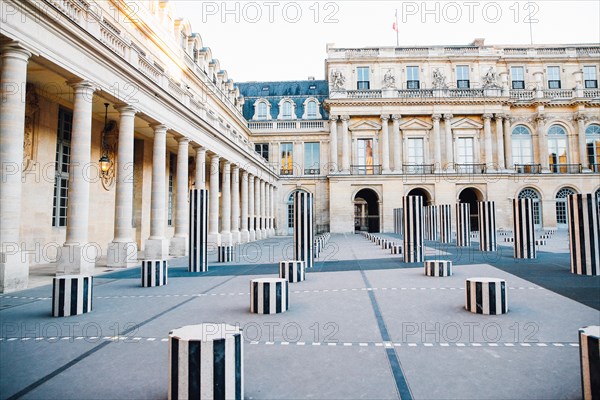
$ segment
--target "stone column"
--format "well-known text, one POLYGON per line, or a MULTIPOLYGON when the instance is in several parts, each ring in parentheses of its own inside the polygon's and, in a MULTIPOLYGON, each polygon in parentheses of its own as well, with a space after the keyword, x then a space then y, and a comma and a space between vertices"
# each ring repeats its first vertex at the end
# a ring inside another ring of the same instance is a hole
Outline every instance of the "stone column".
POLYGON ((435 172, 442 172, 441 165, 441 141, 440 128, 440 124, 441 114, 432 114, 433 130, 434 152, 434 159, 435 167, 434 165, 435 172))
POLYGON ((182 257, 188 254, 189 207, 188 198, 189 190, 188 186, 189 178, 189 165, 188 161, 189 147, 189 138, 183 137, 178 140, 177 168, 176 183, 176 199, 175 222, 175 233, 170 244, 170 255, 177 257, 182 257))
POLYGON ((270 224, 271 236, 275 236, 276 232, 275 231, 275 189, 274 185, 269 185, 270 191, 270 224))
POLYGON ((394 172, 401 174, 403 169, 402 152, 402 142, 401 133, 399 128, 401 115, 397 114, 392 115, 393 124, 392 126, 393 144, 394 148, 393 152, 394 160, 394 172))
POLYGON ((266 207, 267 203, 266 196, 266 183, 263 179, 260 182, 260 216, 261 236, 263 239, 267 239, 266 220, 267 220, 266 215, 266 207))
POLYGON ((136 110, 127 104, 116 108, 120 113, 117 163, 114 238, 112 242, 108 244, 107 257, 107 267, 116 268, 126 268, 135 266, 137 262, 137 245, 133 237, 132 221, 133 201, 133 193, 134 187, 132 178, 134 170, 134 123, 136 110))
POLYGON ((89 212, 90 202, 90 181, 87 168, 90 163, 91 150, 93 94, 95 90, 90 82, 81 81, 72 84, 74 91, 74 103, 70 161, 67 218, 66 242, 62 248, 58 260, 57 272, 69 275, 72 274, 93 275, 96 260, 95 247, 88 245, 89 212))
POLYGON ((259 240, 263 239, 262 233, 261 220, 262 216, 261 211, 261 189, 260 178, 256 177, 255 179, 254 190, 255 199, 254 210, 254 220, 255 225, 256 239, 259 240))
POLYGON ((248 184, 248 213, 249 235, 249 241, 256 241, 255 216, 255 176, 248 174, 249 179, 248 184))
POLYGON ((223 165, 222 175, 221 206, 221 245, 226 246, 232 246, 231 221, 231 165, 229 161, 225 161, 223 165))
POLYGON ((493 164, 493 148, 492 143, 491 122, 492 114, 485 114, 482 116, 484 123, 484 146, 485 156, 486 170, 490 172, 496 171, 493 164))
POLYGON ((514 164, 512 158, 512 139, 511 124, 511 120, 509 116, 505 116, 504 121, 504 145, 505 163, 505 167, 509 170, 514 170, 514 164))
POLYGON ((453 143, 452 126, 452 122, 453 114, 443 114, 445 131, 446 159, 446 165, 445 169, 447 173, 455 173, 454 166, 454 160, 453 153, 454 155, 453 143))
POLYGON ((31 53, 10 43, 1 49, 2 68, 0 72, 1 89, 0 114, 0 164, 2 177, 0 184, 0 293, 6 293, 27 288, 28 283, 29 267, 28 257, 20 250, 20 241, 22 181, 23 150, 25 114, 25 91, 27 76, 27 66, 31 53))
POLYGON ((329 172, 337 173, 340 170, 339 165, 338 153, 337 140, 337 124, 338 116, 330 115, 330 161, 330 165, 329 172))
POLYGON ((240 180, 239 167, 233 164, 231 174, 231 228, 232 240, 234 244, 240 243, 240 180))
POLYGON ((214 246, 220 245, 219 222, 219 192, 220 158, 218 155, 214 155, 211 159, 209 190, 209 232, 208 241, 214 246))
POLYGON ((539 162, 541 165, 542 173, 550 173, 549 162, 548 145, 547 138, 545 132, 545 123, 546 117, 543 115, 538 115, 536 119, 537 123, 538 149, 539 147, 539 162))
POLYGON ((152 171, 151 206, 151 234, 145 245, 145 259, 152 260, 165 260, 168 256, 168 251, 169 241, 165 238, 166 203, 166 139, 167 127, 161 124, 152 126, 154 130, 153 157, 152 171))
POLYGON ((342 161, 342 172, 348 174, 350 173, 350 142, 349 138, 348 123, 350 118, 348 115, 344 115, 341 117, 342 123, 342 144, 343 148, 342 161))
POLYGON ((382 147, 381 145, 382 167, 382 173, 390 173, 390 167, 389 163, 390 159, 389 132, 389 125, 388 127, 389 119, 389 115, 381 115, 381 122, 382 128, 381 133, 382 147))
POLYGON ((206 160, 206 148, 202 147, 198 147, 196 150, 196 159, 195 182, 195 188, 200 190, 206 188, 205 166, 206 160))
POLYGON ((497 168, 500 172, 506 169, 505 164, 505 157, 504 153, 505 151, 504 147, 503 128, 503 114, 495 114, 496 134, 496 138, 497 148, 496 150, 498 163, 497 168))
POLYGON ((577 122, 578 132, 578 146, 579 162, 582 166, 582 170, 586 172, 591 172, 591 166, 589 166, 589 161, 587 157, 587 151, 585 129, 585 123, 586 117, 581 114, 576 114, 575 118, 577 122))
POLYGON ((240 243, 247 243, 249 240, 248 217, 249 194, 248 191, 249 188, 248 183, 248 172, 244 170, 241 176, 241 210, 240 223, 241 227, 240 236, 240 243))

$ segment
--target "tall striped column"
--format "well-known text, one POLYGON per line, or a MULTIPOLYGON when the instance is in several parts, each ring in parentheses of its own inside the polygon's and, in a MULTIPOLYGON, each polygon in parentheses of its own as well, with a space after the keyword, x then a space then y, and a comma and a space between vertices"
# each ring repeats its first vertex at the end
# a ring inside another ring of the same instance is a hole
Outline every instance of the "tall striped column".
POLYGON ((423 197, 419 196, 403 196, 403 206, 404 258, 404 262, 411 263, 420 262, 424 262, 423 239, 423 197))
POLYGON ((432 241, 438 240, 438 207, 434 205, 426 207, 425 206, 426 226, 426 239, 432 241))
POLYGON ((536 258, 535 234, 535 230, 533 212, 533 199, 525 198, 527 199, 513 199, 512 203, 513 213, 514 254, 514 258, 519 259, 532 259, 536 258))
POLYGON ((491 201, 478 202, 479 222, 479 233, 480 237, 479 244, 480 251, 497 251, 496 228, 496 211, 495 202, 491 201))
POLYGON ((452 239, 451 220, 451 205, 447 204, 438 206, 439 210, 439 215, 440 237, 440 243, 451 243, 452 239))
POLYGON ((398 209, 396 208, 394 209, 393 210, 394 228, 394 233, 396 234, 400 233, 398 231, 398 209))
POLYGON ((600 326, 587 326, 579 329, 579 348, 581 368, 582 390, 582 396, 584 400, 593 400, 600 399, 600 352, 599 348, 600 334, 600 326))
POLYGON ((600 275, 600 235, 598 207, 593 194, 576 194, 569 195, 567 200, 569 224, 569 236, 571 259, 571 272, 580 275, 600 275))
POLYGON ((294 260, 306 261, 306 268, 312 268, 314 264, 314 252, 313 245, 314 241, 313 208, 314 201, 312 194, 304 191, 298 191, 294 193, 294 260))
POLYGON ((204 272, 208 271, 207 241, 208 235, 208 215, 209 197, 208 190, 204 189, 195 189, 190 191, 189 215, 189 261, 188 272, 204 272))
POLYGON ((456 208, 457 234, 457 238, 456 247, 467 247, 471 246, 471 240, 470 233, 471 229, 470 216, 470 204, 466 203, 457 203, 456 208))

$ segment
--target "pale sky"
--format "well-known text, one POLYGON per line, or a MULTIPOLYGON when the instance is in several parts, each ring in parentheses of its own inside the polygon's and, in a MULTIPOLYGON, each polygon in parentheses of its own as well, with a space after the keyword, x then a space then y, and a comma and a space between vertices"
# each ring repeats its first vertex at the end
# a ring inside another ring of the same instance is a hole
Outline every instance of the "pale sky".
POLYGON ((399 46, 452 44, 459 45, 471 43, 474 38, 485 38, 487 44, 530 44, 530 25, 535 44, 600 43, 600 0, 538 1, 362 1, 212 1, 178 0, 176 4, 176 15, 188 18, 194 32, 200 33, 205 46, 210 47, 214 58, 218 58, 222 68, 227 70, 228 76, 236 82, 270 80, 303 80, 310 76, 324 80, 324 63, 327 43, 334 43, 338 47, 396 46, 396 33, 392 27, 398 9, 399 46), (531 11, 533 24, 528 24, 526 19, 531 11))

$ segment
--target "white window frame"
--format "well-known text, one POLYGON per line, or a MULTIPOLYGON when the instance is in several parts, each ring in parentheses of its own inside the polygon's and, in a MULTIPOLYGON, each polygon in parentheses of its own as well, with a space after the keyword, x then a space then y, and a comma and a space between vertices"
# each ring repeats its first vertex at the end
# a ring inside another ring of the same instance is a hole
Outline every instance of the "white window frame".
POLYGON ((279 105, 279 113, 277 119, 280 120, 293 120, 297 119, 296 112, 296 105, 294 101, 292 99, 288 98, 284 98, 280 100, 279 105), (289 117, 284 116, 284 106, 289 103, 291 113, 289 117))
POLYGON ((310 97, 305 100, 303 104, 304 112, 302 116, 302 119, 309 119, 313 120, 318 119, 322 119, 322 116, 320 111, 321 107, 320 108, 320 103, 316 98, 312 97, 310 97), (314 103, 316 108, 316 112, 315 116, 310 116, 309 113, 309 104, 314 103))
POLYGON ((598 87, 598 80, 597 67, 593 65, 589 65, 583 67, 584 88, 593 89, 597 89, 598 87), (592 73, 589 72, 591 71, 592 73))
POLYGON ((511 66, 510 68, 511 84, 511 89, 525 89, 525 70, 524 66, 511 66), (515 82, 522 82, 522 83, 521 87, 515 87, 515 82), (520 73, 516 74, 515 71, 519 71, 520 69, 520 73), (519 78, 521 79, 516 79, 519 78))
POLYGON ((254 102, 254 114, 252 120, 263 121, 267 120, 271 120, 271 106, 270 102, 263 98, 260 98, 254 102), (265 104, 266 106, 266 118, 260 118, 259 113, 259 105, 261 104, 265 104))

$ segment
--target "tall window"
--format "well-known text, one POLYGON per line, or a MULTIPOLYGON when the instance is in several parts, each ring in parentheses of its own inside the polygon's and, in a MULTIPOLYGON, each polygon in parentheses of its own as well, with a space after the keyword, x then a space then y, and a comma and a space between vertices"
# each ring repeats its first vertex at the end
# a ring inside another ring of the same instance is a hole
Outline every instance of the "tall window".
POLYGON ((511 71, 512 89, 525 89, 524 68, 521 66, 514 66, 509 70, 511 71))
POLYGON ((573 189, 567 188, 563 188, 558 191, 556 198, 556 214, 557 224, 564 226, 567 224, 567 197, 572 194, 577 193, 573 189))
POLYGON ((550 168, 552 172, 559 173, 567 173, 568 156, 567 137, 565 129, 559 125, 552 125, 548 131, 548 147, 550 168))
POLYGON ((541 214, 540 201, 540 197, 539 193, 535 190, 530 188, 525 188, 519 193, 518 198, 520 199, 531 198, 533 202, 533 213, 534 225, 541 226, 541 214))
POLYGON ((257 102, 256 119, 262 120, 266 120, 267 118, 267 104, 263 101, 257 102))
POLYGON ((312 100, 307 103, 307 118, 310 119, 316 119, 317 117, 317 105, 316 101, 312 101, 312 100))
MULTIPOLYGON (((518 168, 525 168, 524 165, 530 164, 533 162, 532 149, 532 141, 530 132, 528 128, 522 125, 518 125, 513 129, 511 138, 512 140, 512 155, 514 164, 518 165, 518 168)), ((518 172, 533 172, 524 170, 518 172)))
POLYGON ((424 157, 424 140, 421 138, 409 138, 407 141, 407 152, 408 150, 407 160, 410 165, 421 166, 423 165, 425 160, 424 157))
POLYGON ((366 90, 370 89, 369 68, 370 67, 358 67, 357 70, 357 89, 360 90, 366 90))
POLYGON ((304 143, 304 175, 316 175, 320 174, 320 143, 316 142, 312 143, 304 143))
POLYGON ((255 151, 267 161, 269 161, 269 144, 267 143, 258 143, 256 144, 255 145, 255 151))
POLYGON ((71 143, 72 121, 73 116, 72 112, 63 108, 59 108, 57 136, 54 191, 52 225, 54 227, 62 227, 66 226, 67 220, 68 191, 71 143))
POLYGON ((458 164, 465 164, 460 167, 460 172, 471 173, 475 171, 474 160, 474 142, 473 138, 467 137, 460 137, 456 139, 457 156, 458 164))
POLYGON ((586 128, 586 141, 587 153, 588 161, 590 168, 594 172, 600 172, 600 125, 592 124, 586 128))
POLYGON ((469 73, 469 66, 463 65, 459 65, 456 67, 457 83, 457 88, 466 88, 466 89, 470 88, 469 73))
POLYGON ((551 66, 547 68, 548 82, 548 88, 551 89, 560 89, 561 87, 560 74, 560 67, 556 66, 551 66))
POLYGON ((408 66, 407 69, 407 89, 420 89, 419 68, 418 66, 408 66))
POLYGON ((596 66, 584 66, 583 70, 584 74, 584 87, 587 88, 598 88, 597 73, 596 66))
POLYGON ((374 173, 373 166, 373 139, 357 139, 358 152, 357 157, 359 171, 358 169, 358 174, 369 174, 369 175, 374 173))
POLYGON ((281 175, 293 175, 293 143, 281 143, 281 175))
POLYGON ((292 113, 293 109, 292 104, 290 101, 285 101, 284 103, 283 101, 281 115, 282 119, 292 119, 292 113))
POLYGON ((174 154, 169 154, 169 164, 168 187, 168 213, 167 217, 168 221, 168 226, 173 226, 173 193, 174 175, 175 171, 176 159, 174 154))

